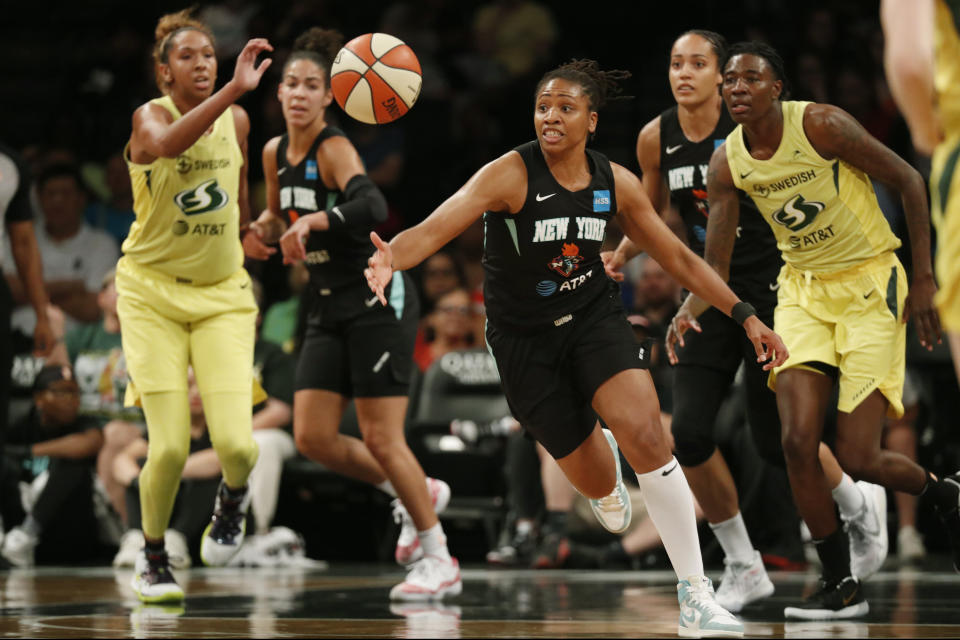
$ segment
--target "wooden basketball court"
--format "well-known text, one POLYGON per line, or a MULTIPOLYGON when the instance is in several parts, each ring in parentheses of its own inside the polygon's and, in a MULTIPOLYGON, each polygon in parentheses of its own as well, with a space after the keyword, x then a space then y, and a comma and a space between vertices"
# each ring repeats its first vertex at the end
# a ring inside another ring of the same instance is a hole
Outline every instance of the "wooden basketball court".
MULTIPOLYGON (((402 571, 394 566, 364 565, 334 565, 327 569, 193 569, 175 572, 188 597, 182 607, 139 605, 129 586, 131 571, 108 568, 45 567, 32 570, 10 570, 0 574, 0 632, 4 637, 95 638, 356 637, 440 638, 547 637, 668 637, 676 635, 678 610, 673 573, 662 571, 493 570, 482 565, 463 569, 464 594, 442 604, 392 604, 387 600, 390 587, 402 578, 402 571)), ((815 573, 772 572, 777 591, 772 598, 743 612, 748 637, 894 637, 937 638, 960 637, 960 577, 933 567, 926 569, 896 569, 879 573, 865 587, 871 610, 867 617, 855 621, 803 623, 784 622, 781 610, 815 587, 815 573)), ((950 568, 946 557, 939 567, 950 568)))

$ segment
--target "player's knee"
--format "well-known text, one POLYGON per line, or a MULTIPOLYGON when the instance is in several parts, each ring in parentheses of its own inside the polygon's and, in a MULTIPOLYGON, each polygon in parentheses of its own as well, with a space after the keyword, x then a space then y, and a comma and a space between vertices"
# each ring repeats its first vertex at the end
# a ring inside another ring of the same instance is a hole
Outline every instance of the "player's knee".
POLYGON ((838 463, 844 471, 855 480, 870 480, 872 476, 871 470, 874 466, 875 460, 874 452, 869 451, 859 450, 856 447, 846 446, 838 442, 835 453, 838 463))
POLYGON ((320 462, 328 461, 332 457, 336 455, 337 448, 335 446, 336 433, 331 436, 317 430, 312 430, 305 427, 298 428, 295 423, 294 436, 294 441, 298 452, 311 459, 320 462))
POLYGON ((712 434, 702 432, 698 430, 686 428, 674 422, 673 426, 674 444, 674 455, 683 467, 696 467, 706 462, 713 454, 716 448, 712 438, 712 434))
POLYGON ((229 439, 225 442, 220 442, 216 444, 215 448, 217 456, 222 466, 229 469, 234 469, 238 467, 243 467, 252 468, 256 460, 258 449, 256 442, 252 438, 233 438, 229 439))
POLYGON ((391 458, 395 453, 397 449, 397 443, 396 438, 387 433, 383 430, 375 429, 369 429, 364 431, 363 436, 363 441, 374 457, 379 461, 385 460, 391 458))
POLYGON ((789 428, 785 424, 782 436, 782 443, 783 453, 786 460, 787 464, 800 464, 817 459, 819 448, 819 439, 812 435, 805 432, 801 429, 793 428, 789 428))
POLYGON ((189 453, 188 443, 182 443, 151 441, 149 446, 148 461, 151 465, 155 465, 166 472, 179 474, 182 470, 184 466, 189 453))

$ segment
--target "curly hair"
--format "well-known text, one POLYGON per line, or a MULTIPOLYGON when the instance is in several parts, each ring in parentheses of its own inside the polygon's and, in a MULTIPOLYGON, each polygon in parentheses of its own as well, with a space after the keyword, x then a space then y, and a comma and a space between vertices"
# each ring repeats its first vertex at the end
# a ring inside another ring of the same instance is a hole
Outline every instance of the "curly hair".
POLYGON ((316 63, 325 73, 328 80, 333 62, 344 43, 343 35, 336 30, 317 27, 312 27, 297 37, 295 41, 290 54, 284 66, 285 71, 295 60, 306 59, 316 63))
POLYGON ((632 96, 621 96, 620 82, 631 77, 631 72, 623 70, 601 70, 598 62, 591 59, 574 59, 546 73, 537 84, 534 96, 538 96, 545 84, 554 79, 563 79, 580 85, 588 99, 588 103, 590 111, 598 111, 611 100, 632 98, 632 96))
POLYGON ((169 88, 168 83, 163 80, 160 71, 160 65, 168 63, 170 50, 174 37, 185 30, 196 30, 206 35, 213 47, 215 43, 212 31, 204 22, 192 16, 198 7, 193 6, 177 12, 164 15, 159 19, 155 31, 155 43, 152 54, 155 70, 156 83, 161 92, 166 93, 169 88))

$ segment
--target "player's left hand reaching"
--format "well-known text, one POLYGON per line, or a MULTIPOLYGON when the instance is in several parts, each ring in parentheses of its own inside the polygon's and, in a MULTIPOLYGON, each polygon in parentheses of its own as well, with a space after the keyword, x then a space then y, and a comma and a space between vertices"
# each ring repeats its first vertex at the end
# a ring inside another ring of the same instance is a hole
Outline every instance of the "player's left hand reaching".
POLYGON ((757 361, 767 363, 762 366, 764 371, 768 371, 783 364, 789 356, 788 350, 779 335, 769 328, 754 315, 746 319, 743 323, 743 327, 748 337, 753 344, 758 357, 757 361))
POLYGON ((368 284, 383 305, 387 304, 384 292, 385 288, 391 281, 393 274, 393 261, 392 250, 389 244, 383 241, 376 232, 371 232, 370 237, 377 250, 368 260, 368 266, 364 271, 368 284))

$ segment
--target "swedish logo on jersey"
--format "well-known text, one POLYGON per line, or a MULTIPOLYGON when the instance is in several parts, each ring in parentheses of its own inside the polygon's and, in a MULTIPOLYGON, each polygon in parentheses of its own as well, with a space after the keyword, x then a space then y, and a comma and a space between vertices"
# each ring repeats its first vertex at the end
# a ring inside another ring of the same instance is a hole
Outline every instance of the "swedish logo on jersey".
POLYGON ((609 212, 611 204, 610 194, 609 190, 593 190, 593 212, 609 212))
POLYGON ((218 185, 216 178, 205 181, 196 187, 178 193, 174 198, 175 203, 185 215, 195 215, 210 212, 223 208, 229 199, 225 190, 218 185))
POLYGON ((773 220, 793 231, 797 231, 811 224, 818 214, 825 208, 825 204, 817 201, 806 201, 799 193, 785 203, 783 207, 772 214, 773 220))

